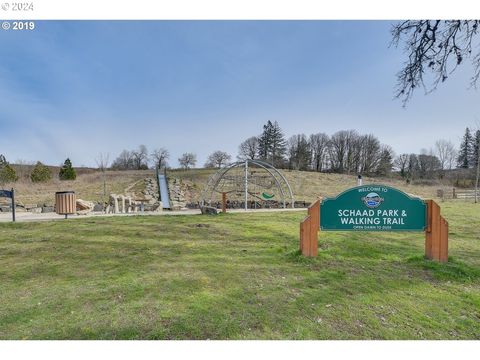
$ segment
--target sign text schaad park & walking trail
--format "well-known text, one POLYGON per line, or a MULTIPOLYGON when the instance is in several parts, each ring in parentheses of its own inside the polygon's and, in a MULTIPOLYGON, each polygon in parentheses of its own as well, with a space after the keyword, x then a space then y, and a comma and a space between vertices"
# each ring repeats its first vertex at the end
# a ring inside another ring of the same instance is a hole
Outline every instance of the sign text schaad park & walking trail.
POLYGON ((424 231, 426 227, 427 216, 426 205, 420 198, 412 197, 397 189, 382 185, 366 185, 349 189, 334 198, 327 198, 322 201, 321 208, 320 226, 321 230, 343 230, 374 231, 424 231))

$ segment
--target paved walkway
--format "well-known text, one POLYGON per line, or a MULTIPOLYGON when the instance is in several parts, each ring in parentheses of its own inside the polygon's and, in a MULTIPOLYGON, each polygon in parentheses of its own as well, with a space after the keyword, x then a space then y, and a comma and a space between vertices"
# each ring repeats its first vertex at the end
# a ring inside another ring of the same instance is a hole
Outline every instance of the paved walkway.
MULTIPOLYGON (((135 216, 160 216, 164 215, 168 216, 179 215, 200 215, 200 210, 196 209, 191 210, 172 211, 152 212, 148 212, 140 213, 142 212, 122 214, 106 214, 98 212, 85 215, 69 215, 68 219, 82 219, 92 217, 102 217, 135 216)), ((28 222, 45 221, 60 220, 66 218, 62 215, 58 215, 55 213, 42 213, 16 212, 16 222, 28 222)), ((306 211, 306 208, 297 208, 293 209, 289 208, 287 209, 250 209, 246 211, 243 209, 229 209, 227 213, 263 212, 273 212, 296 211, 306 211)), ((12 213, 0 213, 0 222, 12 222, 12 213)))

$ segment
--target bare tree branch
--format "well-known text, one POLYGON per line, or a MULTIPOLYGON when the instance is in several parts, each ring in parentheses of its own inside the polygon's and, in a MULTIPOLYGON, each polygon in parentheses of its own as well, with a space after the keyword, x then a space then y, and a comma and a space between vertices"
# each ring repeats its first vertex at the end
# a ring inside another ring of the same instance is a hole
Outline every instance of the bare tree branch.
POLYGON ((404 21, 393 25, 391 30, 392 38, 391 45, 398 46, 404 43, 404 52, 409 56, 403 67, 397 74, 397 83, 394 96, 402 99, 404 107, 415 91, 419 87, 423 87, 426 93, 434 91, 440 83, 444 82, 466 58, 471 58, 474 69, 474 73, 471 78, 471 85, 475 87, 480 75, 480 51, 476 35, 478 34, 480 20, 416 20, 412 21, 404 21), (471 54, 475 50, 477 54, 471 54))

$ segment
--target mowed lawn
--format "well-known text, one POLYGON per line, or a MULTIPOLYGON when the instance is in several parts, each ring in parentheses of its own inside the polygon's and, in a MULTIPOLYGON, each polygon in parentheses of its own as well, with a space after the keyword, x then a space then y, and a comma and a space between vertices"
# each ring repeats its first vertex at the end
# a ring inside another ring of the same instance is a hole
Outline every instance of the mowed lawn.
POLYGON ((298 255, 298 229, 305 212, 231 214, 215 216, 183 216, 105 217, 36 223, 0 224, 0 338, 5 339, 480 339, 480 205, 459 202, 442 204, 442 212, 450 223, 450 263, 438 264, 423 259, 424 233, 383 233, 325 232, 320 234, 318 259, 305 259, 298 255))

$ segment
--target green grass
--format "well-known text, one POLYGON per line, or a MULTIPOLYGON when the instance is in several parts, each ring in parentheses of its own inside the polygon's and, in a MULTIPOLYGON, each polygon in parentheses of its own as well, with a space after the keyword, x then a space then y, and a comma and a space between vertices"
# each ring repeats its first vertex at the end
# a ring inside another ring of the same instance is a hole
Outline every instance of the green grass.
POLYGON ((450 262, 444 265, 423 259, 423 233, 379 233, 325 232, 320 235, 318 257, 310 260, 298 255, 298 222, 306 215, 302 212, 231 214, 215 216, 166 216, 97 218, 37 223, 0 224, 0 338, 5 339, 480 339, 480 206, 466 203, 442 203, 442 211, 450 224, 450 262))

